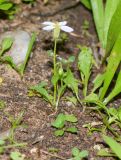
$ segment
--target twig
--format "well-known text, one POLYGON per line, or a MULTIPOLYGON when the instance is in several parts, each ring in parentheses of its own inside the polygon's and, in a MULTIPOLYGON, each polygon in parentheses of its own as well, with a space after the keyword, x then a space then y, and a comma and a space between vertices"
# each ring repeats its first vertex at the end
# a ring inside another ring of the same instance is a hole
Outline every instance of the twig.
POLYGON ((39 151, 41 152, 52 157, 54 157, 58 158, 62 160, 68 160, 60 156, 53 154, 50 153, 46 151, 42 150, 39 151))

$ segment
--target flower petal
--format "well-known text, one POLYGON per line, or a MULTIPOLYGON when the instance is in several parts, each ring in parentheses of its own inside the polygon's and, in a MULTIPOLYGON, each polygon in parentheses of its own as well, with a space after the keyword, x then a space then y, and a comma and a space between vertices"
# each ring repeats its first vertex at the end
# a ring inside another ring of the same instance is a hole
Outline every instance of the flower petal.
POLYGON ((54 26, 50 25, 52 26, 47 26, 42 28, 43 30, 50 31, 54 29, 54 26))
POLYGON ((59 22, 60 27, 61 26, 65 26, 67 23, 67 21, 61 21, 63 22, 59 22))
POLYGON ((45 25, 54 25, 54 23, 49 21, 46 21, 41 24, 45 25))
POLYGON ((73 28, 66 26, 61 26, 61 30, 65 31, 66 32, 73 32, 73 28))

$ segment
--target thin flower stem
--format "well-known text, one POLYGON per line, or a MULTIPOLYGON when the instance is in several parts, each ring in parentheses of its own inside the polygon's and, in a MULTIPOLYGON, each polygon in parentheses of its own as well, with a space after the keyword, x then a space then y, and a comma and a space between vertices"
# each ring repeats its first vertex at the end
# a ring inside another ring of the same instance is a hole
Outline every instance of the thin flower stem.
MULTIPOLYGON (((53 58, 54 72, 54 77, 56 74, 56 52, 57 44, 57 40, 55 38, 54 47, 54 54, 53 58)), ((54 84, 54 106, 56 106, 56 96, 57 88, 56 84, 54 84)))

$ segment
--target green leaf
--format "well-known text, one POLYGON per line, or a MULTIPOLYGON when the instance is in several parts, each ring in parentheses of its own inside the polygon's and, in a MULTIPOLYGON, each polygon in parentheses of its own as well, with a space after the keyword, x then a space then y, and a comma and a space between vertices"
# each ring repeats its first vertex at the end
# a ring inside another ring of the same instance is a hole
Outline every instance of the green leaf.
POLYGON ((93 81, 94 86, 92 92, 95 92, 102 84, 104 80, 105 76, 105 74, 98 74, 94 80, 93 81))
POLYGON ((105 44, 104 42, 105 46, 106 48, 107 41, 107 37, 110 24, 112 17, 115 12, 120 1, 121 0, 107 0, 106 2, 105 13, 104 28, 104 38, 105 44))
POLYGON ((97 154, 99 156, 107 157, 111 157, 115 155, 110 153, 105 149, 100 149, 97 154))
POLYGON ((11 38, 7 38, 3 39, 1 46, 2 50, 0 51, 0 55, 1 57, 3 53, 11 47, 13 43, 13 39, 11 38))
POLYGON ((52 125, 53 127, 58 128, 63 128, 65 124, 65 115, 61 113, 57 116, 56 120, 52 123, 52 125))
MULTIPOLYGON (((86 96, 84 100, 82 101, 88 103, 92 103, 98 105, 99 108, 104 109, 107 113, 109 116, 109 112, 107 108, 103 103, 103 102, 100 101, 98 95, 94 93, 89 94, 91 95, 86 96)), ((98 109, 97 107, 96 109, 98 109)))
POLYGON ((0 146, 4 145, 5 143, 5 141, 1 139, 0 140, 0 146))
POLYGON ((48 102, 52 103, 53 97, 49 94, 48 93, 46 89, 44 88, 46 85, 46 83, 42 82, 40 84, 30 87, 30 90, 36 91, 38 93, 42 96, 44 96, 42 97, 46 99, 44 100, 50 101, 48 102))
POLYGON ((34 43, 36 39, 36 34, 34 33, 32 33, 31 37, 28 48, 25 59, 23 64, 18 67, 17 69, 21 76, 23 76, 24 71, 29 58, 33 47, 34 43))
POLYGON ((117 156, 117 157, 121 159, 121 145, 118 143, 112 138, 108 136, 105 136, 104 134, 103 138, 104 140, 109 146, 112 150, 117 156))
POLYGON ((17 69, 17 67, 13 60, 14 59, 10 56, 6 55, 3 57, 2 56, 2 60, 9 63, 11 66, 12 67, 15 69, 17 69))
POLYGON ((104 101, 105 105, 106 104, 110 101, 116 96, 120 93, 121 93, 121 70, 118 75, 118 76, 115 86, 112 90, 110 94, 108 96, 104 101))
POLYGON ((104 83, 100 94, 100 98, 102 101, 108 89, 111 82, 118 67, 120 63, 121 59, 121 31, 116 41, 112 51, 108 60, 108 63, 105 74, 104 83))
POLYGON ((118 37, 121 30, 121 28, 118 26, 121 26, 121 0, 117 6, 117 8, 114 14, 113 15, 109 28, 107 40, 106 51, 106 56, 109 54, 113 47, 118 37))
POLYGON ((78 121, 76 117, 73 115, 67 115, 66 113, 65 118, 66 121, 74 123, 78 121))
POLYGON ((5 149, 2 147, 0 147, 0 154, 3 154, 5 149))
POLYGON ((20 152, 11 152, 10 157, 12 160, 24 160, 24 158, 20 152))
POLYGON ((86 8, 91 9, 91 5, 90 0, 80 0, 81 2, 86 8))
POLYGON ((79 153, 79 157, 84 158, 88 156, 88 151, 86 150, 84 150, 79 153))
POLYGON ((2 3, 4 4, 0 4, 0 10, 4 10, 5 11, 10 9, 13 5, 12 3, 2 3))
POLYGON ((56 85, 60 78, 59 72, 55 72, 57 73, 53 75, 51 81, 53 85, 56 85))
POLYGON ((78 131, 76 127, 70 127, 65 130, 68 132, 73 133, 77 133, 77 131, 78 131))
POLYGON ((118 118, 121 123, 121 105, 118 110, 118 118))
POLYGON ((81 78, 84 85, 83 92, 84 96, 86 96, 87 92, 88 81, 90 76, 92 64, 93 62, 92 52, 91 48, 86 47, 82 47, 82 49, 80 53, 79 52, 78 61, 78 67, 80 71, 81 78))
POLYGON ((104 48, 105 44, 104 46, 104 29, 103 31, 104 27, 104 9, 103 0, 90 0, 92 8, 93 15, 95 23, 96 29, 98 34, 99 40, 100 41, 103 48, 104 48))
POLYGON ((79 155, 80 151, 77 147, 74 147, 72 150, 72 155, 75 156, 75 157, 79 155))
POLYGON ((75 79, 73 74, 70 69, 69 69, 66 74, 66 77, 64 78, 64 82, 68 87, 72 89, 72 90, 76 95, 77 97, 78 95, 78 83, 77 79, 75 79))
POLYGON ((92 93, 90 95, 86 96, 84 100, 88 102, 94 101, 98 101, 99 99, 100 98, 96 95, 98 94, 92 93))
POLYGON ((68 97, 67 95, 66 99, 70 102, 72 102, 75 106, 77 103, 77 98, 75 97, 68 97))
POLYGON ((64 134, 64 130, 58 130, 54 132, 54 135, 57 136, 63 136, 64 134))

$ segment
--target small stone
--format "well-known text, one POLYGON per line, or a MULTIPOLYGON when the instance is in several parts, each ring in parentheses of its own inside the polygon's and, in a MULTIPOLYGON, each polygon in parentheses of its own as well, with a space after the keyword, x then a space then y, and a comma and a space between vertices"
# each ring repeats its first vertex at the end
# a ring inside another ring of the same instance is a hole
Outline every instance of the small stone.
POLYGON ((13 44, 12 46, 6 54, 7 55, 11 56, 13 59, 13 61, 17 66, 23 63, 25 59, 27 52, 29 44, 31 37, 29 33, 25 31, 21 30, 16 30, 18 31, 12 31, 6 32, 0 35, 0 44, 1 44, 3 39, 8 37, 13 38, 14 42, 13 40, 13 44))

